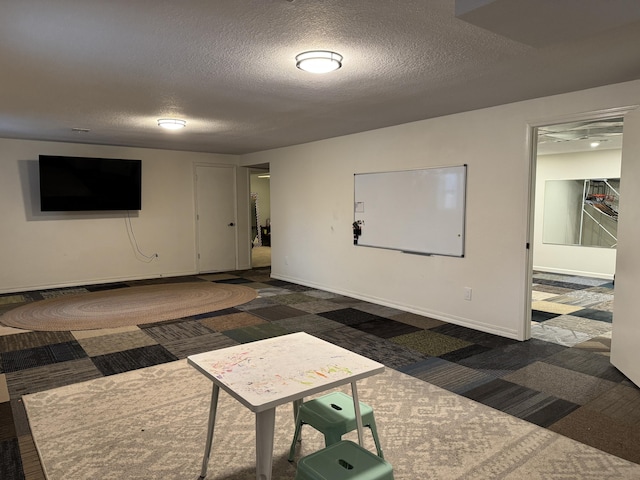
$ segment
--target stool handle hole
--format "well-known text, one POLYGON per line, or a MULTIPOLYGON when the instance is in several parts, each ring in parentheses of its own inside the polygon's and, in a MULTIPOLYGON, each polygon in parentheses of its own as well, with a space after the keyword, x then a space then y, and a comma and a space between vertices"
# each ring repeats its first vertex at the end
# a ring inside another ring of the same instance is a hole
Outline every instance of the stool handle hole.
POLYGON ((342 406, 341 408, 340 406, 333 403, 332 402, 331 407, 334 409, 339 411, 342 410, 342 406))
POLYGON ((350 470, 354 468, 353 465, 349 464, 349 463, 342 459, 339 459, 338 461, 339 465, 348 470, 350 470))

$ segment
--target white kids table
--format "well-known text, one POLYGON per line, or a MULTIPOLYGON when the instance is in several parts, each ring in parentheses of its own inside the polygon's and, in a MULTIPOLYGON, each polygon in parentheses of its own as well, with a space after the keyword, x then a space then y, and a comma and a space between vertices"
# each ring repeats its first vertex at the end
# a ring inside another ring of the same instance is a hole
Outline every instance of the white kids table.
POLYGON ((384 372, 384 365, 305 333, 295 333, 189 356, 188 362, 213 382, 207 437, 200 479, 206 477, 213 437, 218 400, 219 388, 223 389, 256 414, 256 480, 270 480, 272 471, 275 416, 276 406, 292 401, 295 410, 304 397, 350 383, 353 397, 360 444, 362 444, 363 429, 356 386, 356 380, 384 372))

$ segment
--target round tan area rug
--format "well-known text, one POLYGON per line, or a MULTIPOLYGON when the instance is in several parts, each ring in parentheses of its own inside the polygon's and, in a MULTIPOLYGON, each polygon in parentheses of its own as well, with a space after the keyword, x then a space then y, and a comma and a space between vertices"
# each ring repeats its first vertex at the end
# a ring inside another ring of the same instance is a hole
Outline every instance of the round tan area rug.
POLYGON ((131 287, 74 295, 67 295, 34 302, 12 309, 0 316, 0 323, 12 327, 29 330, 48 331, 65 331, 123 327, 174 319, 225 309, 248 302, 256 298, 257 293, 254 289, 239 285, 204 282, 185 282, 180 283, 131 287))

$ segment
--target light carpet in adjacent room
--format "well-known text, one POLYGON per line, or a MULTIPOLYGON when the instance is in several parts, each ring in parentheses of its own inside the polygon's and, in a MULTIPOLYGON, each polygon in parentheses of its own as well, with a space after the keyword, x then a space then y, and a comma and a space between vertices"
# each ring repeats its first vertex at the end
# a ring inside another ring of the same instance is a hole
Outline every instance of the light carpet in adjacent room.
POLYGON ((139 286, 72 295, 66 295, 29 303, 5 312, 0 318, 0 323, 9 326, 28 330, 51 331, 67 331, 122 327, 157 322, 190 316, 228 308, 251 301, 257 296, 256 290, 245 286, 201 281, 139 286))
MULTIPOLYGON (((48 479, 52 480, 197 479, 199 473, 204 445, 212 383, 182 360, 24 396, 30 427, 48 479)), ((360 397, 374 408, 385 458, 393 465, 396 480, 448 479, 599 479, 640 479, 640 466, 613 456, 391 369, 384 373, 358 382, 360 397)), ((208 479, 255 480, 255 422, 253 414, 229 395, 221 391, 208 479)), ((283 405, 276 410, 273 479, 294 479, 295 465, 286 460, 294 428, 291 405, 283 405)), ((319 433, 307 426, 303 430, 303 440, 295 458, 323 447, 323 441, 319 433)), ((370 432, 365 428, 365 447, 374 450, 370 432)), ((353 431, 346 438, 355 438, 353 431)))

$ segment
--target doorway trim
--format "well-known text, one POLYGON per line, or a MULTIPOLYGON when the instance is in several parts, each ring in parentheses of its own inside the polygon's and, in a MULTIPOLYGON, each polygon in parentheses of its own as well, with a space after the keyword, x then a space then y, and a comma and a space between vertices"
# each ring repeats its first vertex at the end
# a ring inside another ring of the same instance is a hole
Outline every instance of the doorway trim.
POLYGON ((533 268, 534 229, 535 211, 536 172, 537 162, 537 134, 538 128, 553 125, 592 120, 597 120, 623 116, 639 107, 635 105, 629 106, 616 107, 586 112, 541 118, 527 122, 526 148, 529 153, 529 179, 528 186, 529 190, 527 210, 527 239, 525 276, 525 300, 524 325, 522 326, 523 340, 531 339, 531 323, 533 268))
MULTIPOLYGON (((269 162, 264 164, 245 166, 248 170, 248 186, 249 198, 255 193, 260 200, 261 197, 262 201, 263 208, 265 204, 265 197, 260 195, 260 192, 255 191, 252 187, 252 177, 255 175, 270 175, 271 171, 269 162)), ((248 228, 251 238, 251 244, 253 244, 253 235, 251 231, 251 218, 253 214, 251 207, 251 201, 249 201, 248 209, 249 223, 248 228)), ((258 231, 258 235, 260 239, 260 246, 263 246, 263 241, 260 220, 260 212, 258 212, 259 217, 256 226, 258 231)), ((251 268, 254 268, 253 259, 253 247, 250 248, 249 259, 251 268)), ((269 196, 269 211, 270 213, 270 180, 269 182, 268 194, 269 196)), ((268 217, 264 217, 265 222, 271 215, 269 213, 268 217)))

